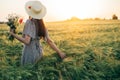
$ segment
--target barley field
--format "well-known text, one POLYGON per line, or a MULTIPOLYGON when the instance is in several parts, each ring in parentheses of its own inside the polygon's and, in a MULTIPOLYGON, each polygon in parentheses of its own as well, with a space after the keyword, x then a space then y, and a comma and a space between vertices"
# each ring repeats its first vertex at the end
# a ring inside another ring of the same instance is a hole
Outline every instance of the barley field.
MULTIPOLYGON (((43 47, 44 53, 44 55, 40 62, 36 65, 35 66, 29 65, 24 66, 24 67, 20 66, 21 53, 22 51, 23 44, 16 40, 12 42, 8 40, 8 35, 9 27, 5 24, 0 24, 0 80, 120 80, 120 21, 118 20, 85 20, 81 21, 76 21, 46 22, 45 24, 48 29, 50 37, 54 41, 58 48, 62 50, 67 55, 67 59, 61 60, 58 56, 55 51, 54 51, 49 47, 45 41, 41 40, 41 43, 43 47)), ((23 28, 22 24, 16 31, 21 32, 23 28)), ((21 34, 18 35, 21 36, 21 34)))

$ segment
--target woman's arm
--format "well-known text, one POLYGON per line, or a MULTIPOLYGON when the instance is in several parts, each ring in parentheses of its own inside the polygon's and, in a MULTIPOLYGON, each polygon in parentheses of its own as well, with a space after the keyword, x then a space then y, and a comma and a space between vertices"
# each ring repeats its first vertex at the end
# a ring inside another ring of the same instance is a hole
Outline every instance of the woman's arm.
POLYGON ((48 37, 47 40, 47 42, 53 50, 55 50, 62 59, 64 59, 66 56, 63 52, 59 50, 53 41, 48 37))
POLYGON ((14 36, 16 39, 25 44, 28 45, 30 42, 31 37, 27 35, 25 35, 25 38, 21 37, 20 37, 12 32, 11 30, 10 33, 10 34, 14 36))

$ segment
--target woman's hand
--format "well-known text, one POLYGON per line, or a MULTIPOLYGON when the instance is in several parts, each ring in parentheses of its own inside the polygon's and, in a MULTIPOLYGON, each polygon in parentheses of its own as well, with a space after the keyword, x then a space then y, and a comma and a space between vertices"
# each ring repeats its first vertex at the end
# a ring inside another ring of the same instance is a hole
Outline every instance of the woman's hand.
POLYGON ((60 51, 59 55, 61 59, 67 58, 66 57, 65 53, 61 52, 60 51))

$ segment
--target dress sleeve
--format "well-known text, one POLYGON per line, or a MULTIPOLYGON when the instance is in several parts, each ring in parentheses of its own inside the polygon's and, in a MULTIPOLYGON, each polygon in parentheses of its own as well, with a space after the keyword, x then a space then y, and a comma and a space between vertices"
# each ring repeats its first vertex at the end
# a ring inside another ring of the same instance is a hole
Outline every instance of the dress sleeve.
POLYGON ((32 38, 35 38, 35 31, 34 26, 31 22, 30 20, 27 20, 24 27, 23 31, 23 35, 28 35, 32 38))

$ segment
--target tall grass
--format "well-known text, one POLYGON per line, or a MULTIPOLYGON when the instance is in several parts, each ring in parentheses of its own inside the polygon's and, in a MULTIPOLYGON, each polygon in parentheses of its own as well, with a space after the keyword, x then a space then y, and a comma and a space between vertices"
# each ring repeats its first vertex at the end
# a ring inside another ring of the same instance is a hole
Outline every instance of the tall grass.
MULTIPOLYGON (((0 76, 0 80, 120 80, 120 29, 120 21, 104 20, 100 20, 96 21, 95 20, 91 21, 86 21, 66 22, 47 22, 46 25, 47 29, 48 27, 49 34, 51 38, 60 49, 66 53, 67 57, 65 60, 61 60, 58 56, 55 51, 53 51, 42 39, 41 41, 44 51, 44 56, 38 64, 34 66, 30 65, 28 65, 24 67, 20 66, 20 62, 22 47, 23 44, 16 40, 13 42, 8 41, 7 38, 7 31, 8 29, 6 25, 0 25, 0 76), (5 31, 5 33, 2 32, 5 31)), ((22 27, 18 30, 22 31, 22 27)))

